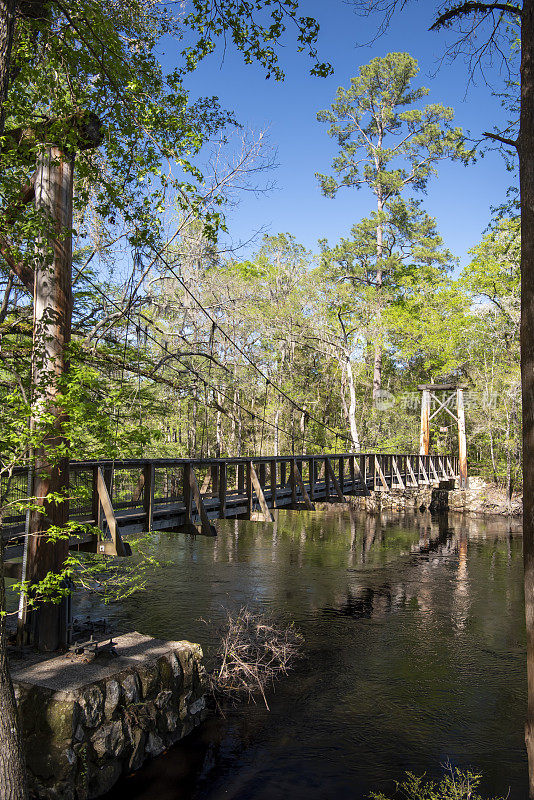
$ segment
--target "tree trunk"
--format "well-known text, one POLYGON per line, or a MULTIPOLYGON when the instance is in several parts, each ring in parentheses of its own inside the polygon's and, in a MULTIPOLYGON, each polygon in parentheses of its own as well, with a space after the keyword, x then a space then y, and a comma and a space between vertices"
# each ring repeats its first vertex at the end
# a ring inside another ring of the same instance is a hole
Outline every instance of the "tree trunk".
POLYGON ((521 31, 522 54, 521 59, 521 103, 519 149, 520 192, 521 202, 521 361, 523 424, 523 540, 525 607, 526 620, 528 699, 525 739, 529 764, 529 785, 530 797, 534 799, 534 0, 524 0, 523 5, 521 31))
POLYGON ((381 292, 383 280, 382 258, 383 256, 383 223, 381 217, 383 210, 383 201, 381 193, 378 194, 377 209, 379 217, 376 233, 377 263, 376 283, 377 303, 377 307, 375 321, 374 365, 373 374, 373 405, 375 405, 382 383, 382 340, 381 299, 381 292))
MULTIPOLYGON (((23 746, 7 655, 7 634, 4 615, 5 609, 4 555, 1 518, 0 513, 0 789, 3 800, 27 800, 27 784, 23 746)), ((0 0, 0 136, 4 134, 5 108, 9 85, 11 54, 15 24, 16 0, 0 0)))
POLYGON ((3 135, 5 119, 5 103, 7 98, 9 85, 11 54, 15 24, 16 0, 0 0, 0 101, 1 105, 0 110, 0 135, 3 135))
POLYGON ((222 403, 222 399, 220 394, 217 390, 216 396, 218 408, 217 407, 216 424, 216 457, 220 459, 222 452, 222 425, 221 412, 219 407, 222 403))
MULTIPOLYGON (((72 208, 73 158, 65 156, 56 146, 47 146, 38 161, 35 187, 36 207, 43 212, 42 219, 46 228, 38 245, 40 253, 35 272, 32 400, 35 429, 44 436, 36 452, 34 490, 35 503, 45 508, 45 513, 31 511, 27 577, 31 584, 42 580, 50 573, 60 573, 68 551, 68 539, 50 542, 45 534, 50 526, 63 527, 68 519, 68 488, 69 484, 68 445, 64 433, 65 410, 60 402, 67 368, 67 348, 70 341, 72 309, 71 269, 72 265, 72 208), (62 494, 66 498, 62 502, 48 501, 47 496, 51 492, 62 494)), ((63 603, 44 602, 33 617, 33 637, 40 650, 51 651, 66 643, 66 611, 63 603)))
POLYGON ((355 452, 360 450, 360 445, 358 431, 356 421, 356 396, 354 382, 354 378, 350 358, 347 358, 346 367, 349 391, 350 402, 348 411, 350 430, 355 452))
MULTIPOLYGON (((23 745, 18 718, 14 693, 9 670, 7 651, 7 635, 4 613, 0 617, 0 791, 2 800, 26 800, 27 796, 25 764, 23 745)), ((5 612, 4 555, 3 540, 0 544, 0 611, 5 612)))

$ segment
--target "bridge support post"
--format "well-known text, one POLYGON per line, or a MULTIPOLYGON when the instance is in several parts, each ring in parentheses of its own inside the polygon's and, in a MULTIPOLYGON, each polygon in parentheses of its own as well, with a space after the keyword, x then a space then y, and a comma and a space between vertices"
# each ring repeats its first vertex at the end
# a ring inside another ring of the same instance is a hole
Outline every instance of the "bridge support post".
POLYGON ((430 435, 430 420, 431 398, 430 390, 424 387, 422 390, 421 415, 420 440, 420 455, 429 455, 430 435))
POLYGON ((253 498, 252 475, 252 462, 250 461, 246 463, 246 482, 247 504, 247 513, 249 520, 251 516, 253 509, 253 498))
POLYGON ((315 496, 315 482, 316 478, 315 461, 313 458, 310 458, 308 464, 309 462, 309 481, 310 489, 309 496, 312 503, 315 496))
POLYGON ((275 509, 277 506, 277 464, 276 460, 271 460, 270 465, 270 473, 271 495, 272 505, 275 509))
POLYGON ((294 509, 297 505, 297 490, 295 472, 295 468, 298 468, 297 463, 294 458, 291 463, 290 477, 290 481, 292 498, 292 506, 294 509))
POLYGON ((143 503, 145 518, 145 525, 146 531, 150 532, 153 527, 154 497, 155 471, 153 462, 147 462, 144 467, 144 492, 143 503))
POLYGON ((220 470, 218 486, 219 496, 219 518, 223 520, 226 516, 226 504, 227 482, 227 465, 223 461, 220 465, 220 470))
POLYGON ((183 497, 185 508, 185 525, 192 525, 192 505, 191 474, 192 467, 190 462, 184 464, 183 471, 183 497))
POLYGON ((457 409, 458 427, 459 449, 459 479, 460 487, 464 488, 468 487, 467 456, 465 417, 463 389, 457 387, 457 409))

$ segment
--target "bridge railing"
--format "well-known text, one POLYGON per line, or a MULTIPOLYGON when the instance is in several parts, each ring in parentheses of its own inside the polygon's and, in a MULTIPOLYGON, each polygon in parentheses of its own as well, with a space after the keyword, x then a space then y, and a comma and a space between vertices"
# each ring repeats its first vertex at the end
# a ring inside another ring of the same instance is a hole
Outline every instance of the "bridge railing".
MULTIPOLYGON (((372 490, 403 489, 457 478, 459 473, 459 461, 457 456, 380 453, 333 453, 211 459, 207 458, 127 459, 71 462, 69 470, 69 518, 104 530, 115 527, 126 533, 158 529, 170 529, 200 521, 205 533, 209 528, 208 519, 247 516, 257 509, 269 517, 269 508, 303 506, 311 509, 315 500, 342 500, 345 495, 367 494, 372 490), (104 485, 114 519, 111 524, 102 495, 104 485)), ((27 468, 21 467, 14 470, 9 487, 9 500, 23 500, 27 494, 27 468)), ((20 536, 24 531, 25 518, 23 512, 4 516, 3 534, 6 539, 20 536)))

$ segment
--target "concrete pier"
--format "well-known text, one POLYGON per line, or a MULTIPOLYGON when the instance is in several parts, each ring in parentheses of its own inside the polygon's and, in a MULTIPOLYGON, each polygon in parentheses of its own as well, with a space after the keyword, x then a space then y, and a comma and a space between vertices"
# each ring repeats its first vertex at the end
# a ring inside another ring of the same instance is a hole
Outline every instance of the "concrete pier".
POLYGON ((47 800, 90 800, 107 792, 123 774, 136 770, 149 758, 155 757, 186 735, 203 720, 206 714, 202 680, 202 651, 199 645, 184 641, 163 641, 134 632, 113 638, 115 654, 104 651, 93 658, 83 654, 68 653, 47 658, 36 654, 11 655, 11 669, 23 731, 31 793, 47 800))

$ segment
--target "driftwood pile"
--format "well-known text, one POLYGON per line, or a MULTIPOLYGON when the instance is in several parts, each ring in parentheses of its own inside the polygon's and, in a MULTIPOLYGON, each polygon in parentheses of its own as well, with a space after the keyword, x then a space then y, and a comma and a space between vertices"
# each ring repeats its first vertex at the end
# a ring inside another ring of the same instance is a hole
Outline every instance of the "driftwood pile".
POLYGON ((266 707, 269 708, 265 692, 266 688, 279 676, 286 673, 296 658, 300 655, 303 638, 293 625, 281 626, 242 607, 236 615, 229 614, 217 654, 217 666, 208 676, 208 680, 210 691, 219 707, 225 702, 252 701, 258 694, 262 697, 266 707))

